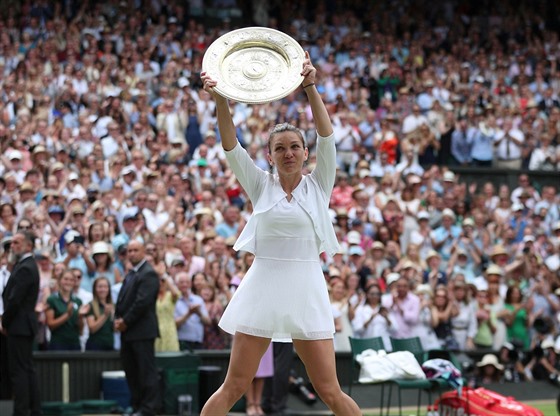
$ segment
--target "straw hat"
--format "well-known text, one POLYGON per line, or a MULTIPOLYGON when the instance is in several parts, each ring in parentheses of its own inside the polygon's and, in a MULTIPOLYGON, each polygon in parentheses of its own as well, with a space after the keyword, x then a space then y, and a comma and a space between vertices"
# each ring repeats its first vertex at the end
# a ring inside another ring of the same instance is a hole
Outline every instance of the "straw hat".
POLYGON ((504 369, 503 365, 499 363, 498 358, 493 354, 488 354, 484 355, 481 361, 477 363, 477 367, 483 367, 488 365, 492 365, 493 366, 497 369, 501 371, 504 369))

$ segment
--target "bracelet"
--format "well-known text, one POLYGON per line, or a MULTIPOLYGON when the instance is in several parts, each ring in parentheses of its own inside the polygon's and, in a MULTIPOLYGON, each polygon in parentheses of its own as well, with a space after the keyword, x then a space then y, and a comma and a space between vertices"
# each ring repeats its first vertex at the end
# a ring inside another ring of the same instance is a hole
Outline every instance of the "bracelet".
POLYGON ((304 89, 311 86, 315 85, 315 83, 313 82, 311 83, 310 83, 304 86, 302 84, 302 89, 304 89))

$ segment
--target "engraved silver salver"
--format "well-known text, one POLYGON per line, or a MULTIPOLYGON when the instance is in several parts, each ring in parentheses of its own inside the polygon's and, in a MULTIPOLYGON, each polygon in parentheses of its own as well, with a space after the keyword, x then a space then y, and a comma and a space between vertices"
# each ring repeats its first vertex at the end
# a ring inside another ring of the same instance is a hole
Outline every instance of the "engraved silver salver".
POLYGON ((269 102, 285 97, 295 90, 303 80, 301 73, 305 54, 298 42, 288 35, 274 29, 259 27, 248 27, 229 32, 216 39, 208 48, 203 58, 202 65, 202 70, 208 73, 217 83, 215 89, 220 95, 233 100, 250 104, 257 104, 269 102))

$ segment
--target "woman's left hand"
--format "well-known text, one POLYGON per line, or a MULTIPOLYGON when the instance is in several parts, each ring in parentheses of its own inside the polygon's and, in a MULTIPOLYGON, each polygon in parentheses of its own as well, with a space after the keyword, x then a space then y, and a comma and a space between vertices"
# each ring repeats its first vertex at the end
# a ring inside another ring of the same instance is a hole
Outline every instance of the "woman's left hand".
POLYGON ((316 69, 312 64, 310 59, 309 52, 305 50, 305 58, 303 64, 303 68, 301 74, 304 78, 303 83, 302 81, 302 86, 305 86, 310 84, 315 83, 317 70, 316 69))

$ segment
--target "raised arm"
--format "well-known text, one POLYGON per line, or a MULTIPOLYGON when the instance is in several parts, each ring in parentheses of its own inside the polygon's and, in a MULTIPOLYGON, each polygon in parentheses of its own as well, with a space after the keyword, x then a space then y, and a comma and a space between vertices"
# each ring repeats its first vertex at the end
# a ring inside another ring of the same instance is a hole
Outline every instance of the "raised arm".
POLYGON ((202 72, 201 77, 204 86, 204 90, 210 94, 213 98, 215 100, 218 126, 220 132, 222 147, 227 151, 231 150, 237 145, 236 129, 232 119, 227 99, 216 92, 213 88, 217 85, 217 81, 213 80, 206 72, 202 72))
POLYGON ((315 84, 317 71, 311 62, 308 50, 305 53, 305 58, 301 75, 305 77, 302 83, 302 88, 306 93, 310 104, 318 135, 324 137, 330 136, 333 132, 331 121, 327 110, 315 84))

